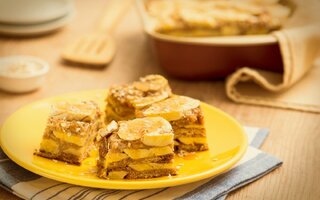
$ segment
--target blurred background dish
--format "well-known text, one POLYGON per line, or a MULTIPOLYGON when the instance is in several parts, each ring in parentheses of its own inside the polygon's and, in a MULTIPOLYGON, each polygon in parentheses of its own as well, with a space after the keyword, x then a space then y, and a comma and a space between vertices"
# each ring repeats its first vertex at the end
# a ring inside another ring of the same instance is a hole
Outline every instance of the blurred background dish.
MULTIPOLYGON (((205 36, 201 35, 189 35, 187 26, 183 25, 177 28, 181 28, 184 30, 178 34, 173 28, 177 22, 162 16, 164 20, 159 21, 164 22, 159 25, 167 24, 163 27, 171 31, 160 31, 158 21, 151 17, 147 5, 154 0, 146 0, 144 1, 136 1, 144 26, 145 31, 149 37, 155 53, 159 62, 160 66, 164 68, 170 75, 180 78, 192 80, 201 79, 205 79, 224 78, 239 68, 244 67, 250 67, 267 70, 281 72, 283 69, 283 65, 279 46, 277 40, 270 32, 281 27, 280 22, 276 20, 277 28, 269 28, 274 26, 269 26, 261 32, 257 31, 252 33, 248 32, 237 32, 233 34, 221 34, 224 32, 215 32, 213 35, 207 34, 211 32, 207 30, 205 36)), ((162 15, 167 15, 164 13, 170 12, 163 8, 162 15)), ((270 20, 270 24, 274 24, 274 19, 270 20)), ((193 15, 194 19, 200 19, 193 15)), ((196 28, 199 23, 195 23, 196 28)))
POLYGON ((195 37, 241 35, 250 35, 267 34, 273 31, 281 28, 291 12, 290 8, 280 3, 276 0, 272 1, 268 0, 208 0, 204 1, 198 0, 147 0, 144 5, 145 9, 147 12, 149 20, 154 24, 154 31, 168 35, 195 37))
POLYGON ((73 10, 66 14, 66 15, 54 20, 43 23, 35 24, 27 24, 23 25, 9 24, 1 24, 0 22, 0 34, 6 35, 23 36, 37 35, 46 33, 51 32, 60 28, 64 26, 69 23, 74 15, 74 11, 73 10))
POLYGON ((55 30, 64 26, 71 20, 74 13, 74 6, 72 0, 0 0, 0 34, 5 35, 24 36, 37 35, 47 33, 55 30))
POLYGON ((277 43, 272 44, 246 45, 241 46, 239 45, 229 45, 203 44, 199 44, 183 42, 175 42, 154 37, 152 37, 151 40, 153 46, 160 65, 171 75, 180 78, 192 80, 224 78, 238 69, 242 67, 251 67, 265 70, 282 72, 283 66, 279 47, 277 43))
POLYGON ((64 16, 71 12, 73 9, 73 4, 72 0, 0 0, 0 24, 36 24, 48 22, 64 16))

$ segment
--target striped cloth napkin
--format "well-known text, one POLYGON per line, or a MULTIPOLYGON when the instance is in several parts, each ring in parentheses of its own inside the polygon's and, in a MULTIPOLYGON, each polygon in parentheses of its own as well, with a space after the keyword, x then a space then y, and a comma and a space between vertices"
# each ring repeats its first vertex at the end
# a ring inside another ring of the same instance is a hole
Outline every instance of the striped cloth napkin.
POLYGON ((244 127, 248 137, 248 142, 250 145, 244 157, 229 171, 214 178, 211 178, 197 182, 175 187, 146 190, 110 190, 90 188, 63 183, 39 176, 22 168, 9 159, 0 148, 0 186, 18 196, 24 199, 40 200, 47 199, 67 199, 72 200, 77 199, 92 199, 96 200, 109 199, 119 200, 130 199, 137 199, 141 200, 148 199, 177 199, 181 200, 202 199, 214 199, 223 200, 228 193, 236 189, 256 180, 270 172, 281 165, 282 161, 273 156, 263 152, 258 149, 261 145, 269 133, 268 129, 248 127, 244 127))
POLYGON ((319 91, 320 79, 320 11, 319 13, 320 4, 319 0, 288 0, 282 1, 290 4, 295 7, 292 15, 287 21, 284 28, 278 31, 272 33, 279 45, 283 64, 283 73, 260 70, 250 66, 240 68, 228 77, 226 84, 226 90, 227 96, 235 102, 258 105, 276 107, 318 113, 320 113, 320 95, 319 91))

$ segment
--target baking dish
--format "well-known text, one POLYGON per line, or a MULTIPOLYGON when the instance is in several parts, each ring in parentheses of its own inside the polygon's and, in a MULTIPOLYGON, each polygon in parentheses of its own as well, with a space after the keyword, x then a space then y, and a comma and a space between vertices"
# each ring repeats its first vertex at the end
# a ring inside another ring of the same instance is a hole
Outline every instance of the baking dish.
POLYGON ((136 0, 137 8, 143 23, 144 29, 148 37, 160 65, 171 75, 179 78, 196 80, 197 79, 209 79, 224 78, 237 69, 243 67, 249 67, 262 69, 272 71, 282 72, 283 66, 279 45, 275 37, 271 34, 261 35, 233 36, 205 37, 187 37, 167 35, 159 33, 154 31, 154 25, 148 18, 148 14, 145 8, 146 0, 136 0))

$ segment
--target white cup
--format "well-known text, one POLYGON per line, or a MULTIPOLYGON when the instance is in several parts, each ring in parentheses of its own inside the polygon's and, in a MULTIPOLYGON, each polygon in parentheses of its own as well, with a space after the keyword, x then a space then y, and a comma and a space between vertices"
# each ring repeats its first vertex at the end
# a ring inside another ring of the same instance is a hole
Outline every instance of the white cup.
POLYGON ((46 22, 54 20, 62 17, 68 14, 72 10, 73 6, 73 0, 0 0, 0 23, 5 24, 37 24, 46 22))

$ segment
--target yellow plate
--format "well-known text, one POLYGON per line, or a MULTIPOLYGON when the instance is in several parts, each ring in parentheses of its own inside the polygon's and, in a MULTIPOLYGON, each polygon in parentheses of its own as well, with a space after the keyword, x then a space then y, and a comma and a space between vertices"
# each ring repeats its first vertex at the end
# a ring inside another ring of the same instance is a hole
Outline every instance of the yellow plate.
POLYGON ((98 102, 103 109, 106 90, 94 90, 62 95, 42 100, 23 107, 9 117, 3 125, 0 134, 1 147, 8 156, 15 162, 26 169, 42 176, 68 183, 79 185, 99 188, 118 189, 143 189, 167 187, 189 183, 211 177, 215 176, 230 169, 242 157, 246 150, 247 146, 247 138, 241 125, 232 118, 223 112, 213 107, 203 103, 201 105, 204 113, 210 151, 195 153, 194 155, 183 158, 176 156, 175 160, 175 164, 179 169, 177 176, 159 178, 144 180, 105 180, 97 178, 94 172, 96 171, 95 160, 97 155, 93 153, 90 158, 86 159, 81 166, 75 166, 60 162, 32 155, 39 146, 51 105, 59 101, 65 101, 94 100, 98 102))

